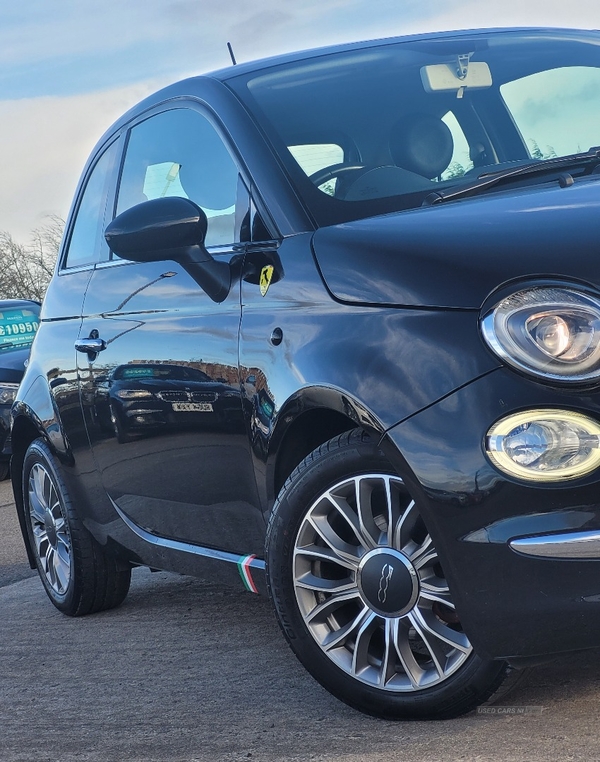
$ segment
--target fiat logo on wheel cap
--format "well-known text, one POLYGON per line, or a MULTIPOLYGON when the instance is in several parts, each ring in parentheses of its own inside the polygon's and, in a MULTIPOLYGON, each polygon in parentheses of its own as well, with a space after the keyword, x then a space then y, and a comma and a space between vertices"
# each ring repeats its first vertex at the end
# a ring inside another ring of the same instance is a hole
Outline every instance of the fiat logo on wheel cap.
POLYGON ((388 589, 394 570, 390 563, 385 563, 382 568, 379 589, 377 597, 380 603, 386 603, 388 589))
POLYGON ((358 587, 362 598, 371 610, 383 616, 390 617, 402 616, 413 608, 417 600, 419 592, 419 585, 418 576, 412 564, 406 555, 392 548, 376 548, 365 555, 360 563, 357 578, 358 587))

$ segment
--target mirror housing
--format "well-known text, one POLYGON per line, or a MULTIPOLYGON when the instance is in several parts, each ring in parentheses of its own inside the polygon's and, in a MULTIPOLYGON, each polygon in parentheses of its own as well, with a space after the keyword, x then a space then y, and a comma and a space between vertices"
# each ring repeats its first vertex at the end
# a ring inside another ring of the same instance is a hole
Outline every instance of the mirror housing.
POLYGON ((222 302, 228 295, 231 285, 231 271, 228 263, 215 260, 206 249, 204 244, 208 225, 206 215, 202 209, 191 200, 179 197, 164 197, 144 202, 126 210, 116 217, 105 229, 105 238, 111 250, 121 258, 137 262, 152 262, 170 260, 179 263, 214 302, 222 302))

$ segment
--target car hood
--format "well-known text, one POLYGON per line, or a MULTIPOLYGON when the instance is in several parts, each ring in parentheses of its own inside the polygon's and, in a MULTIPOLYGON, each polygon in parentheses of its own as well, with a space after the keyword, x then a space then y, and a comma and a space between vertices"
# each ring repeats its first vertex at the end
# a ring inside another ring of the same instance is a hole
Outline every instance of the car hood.
POLYGON ((16 383, 20 382, 25 369, 25 363, 29 357, 30 347, 18 349, 8 349, 0 351, 0 381, 16 383))
POLYGON ((567 187, 547 186, 505 191, 319 229, 313 237, 314 252, 326 285, 335 297, 345 302, 402 306, 479 309, 490 292, 508 280, 533 275, 554 276, 585 281, 594 286, 600 286, 600 184, 596 178, 567 187))

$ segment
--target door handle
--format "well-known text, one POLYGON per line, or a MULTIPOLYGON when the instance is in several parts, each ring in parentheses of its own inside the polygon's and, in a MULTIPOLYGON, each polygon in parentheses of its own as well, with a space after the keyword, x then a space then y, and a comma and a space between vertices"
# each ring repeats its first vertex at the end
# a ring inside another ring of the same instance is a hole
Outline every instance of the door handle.
POLYGON ((98 338, 96 339, 89 338, 85 339, 79 339, 75 341, 75 347, 77 351, 88 354, 92 353, 96 354, 102 351, 106 348, 106 342, 102 339, 98 338))
POLYGON ((97 330, 91 330, 89 338, 77 339, 75 342, 75 349, 79 352, 85 353, 89 356, 93 355, 93 359, 95 359, 96 355, 105 349, 107 345, 105 341, 99 337, 97 330))

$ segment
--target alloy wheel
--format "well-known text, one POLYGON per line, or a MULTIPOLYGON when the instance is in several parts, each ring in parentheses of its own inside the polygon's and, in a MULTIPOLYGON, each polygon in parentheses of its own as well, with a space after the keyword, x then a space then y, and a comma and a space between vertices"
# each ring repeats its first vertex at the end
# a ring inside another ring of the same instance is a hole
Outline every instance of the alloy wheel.
POLYGON ((71 575, 71 541, 68 527, 56 487, 49 473, 41 463, 35 463, 31 469, 28 480, 28 493, 29 515, 35 547, 45 577, 52 590, 61 597, 67 592, 71 575))
POLYGON ((349 478, 322 493, 302 519, 294 545, 293 578, 295 596, 306 628, 325 654, 348 675, 370 686, 394 692, 414 692, 439 684, 456 672, 468 659, 473 649, 460 624, 436 550, 417 509, 400 478, 386 474, 368 474, 349 478))

